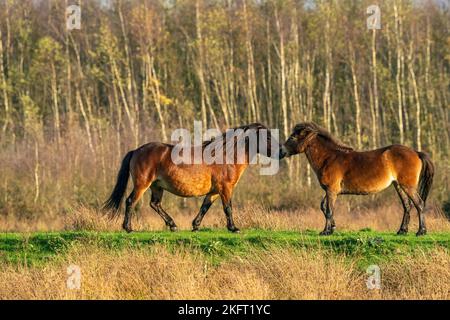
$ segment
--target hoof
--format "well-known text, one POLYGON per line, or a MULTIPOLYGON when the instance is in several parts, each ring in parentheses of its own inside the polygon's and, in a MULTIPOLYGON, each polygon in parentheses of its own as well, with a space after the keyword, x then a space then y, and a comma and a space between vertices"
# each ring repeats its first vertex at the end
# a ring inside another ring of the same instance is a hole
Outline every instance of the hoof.
POLYGON ((123 230, 124 230, 128 233, 129 233, 133 232, 132 228, 130 224, 124 222, 122 225, 123 230))
POLYGON ((132 233, 133 231, 133 229, 129 227, 124 227, 124 230, 128 233, 132 233))
POLYGON ((192 232, 195 232, 199 231, 200 223, 196 223, 195 219, 192 223, 192 232))
POLYGON ((426 229, 420 229, 416 234, 416 236, 421 236, 426 235, 427 232, 426 229))
POLYGON ((239 229, 236 227, 235 227, 228 228, 229 231, 233 233, 240 233, 240 229, 239 229))
POLYGON ((332 235, 333 231, 334 230, 324 230, 321 232, 320 233, 321 236, 325 236, 332 235))
POLYGON ((407 235, 408 231, 409 230, 400 229, 397 233, 397 235, 407 235))
POLYGON ((171 232, 177 232, 178 230, 177 226, 171 226, 170 229, 171 232))

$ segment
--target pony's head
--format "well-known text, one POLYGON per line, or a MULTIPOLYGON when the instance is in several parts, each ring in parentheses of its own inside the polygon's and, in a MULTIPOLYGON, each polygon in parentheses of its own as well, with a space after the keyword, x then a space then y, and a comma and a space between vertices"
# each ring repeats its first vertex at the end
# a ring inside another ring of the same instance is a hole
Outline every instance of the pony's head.
MULTIPOLYGON (((268 157, 272 157, 277 156, 280 146, 278 140, 274 141, 273 139, 276 139, 272 134, 270 130, 264 125, 260 123, 253 123, 243 127, 247 144, 254 143, 256 148, 256 153, 264 155, 268 157), (272 146, 276 146, 276 150, 272 150, 272 146), (252 141, 252 134, 254 138, 252 141)), ((249 148, 248 144, 246 148, 249 148)))
POLYGON ((257 154, 261 154, 265 156, 278 159, 279 157, 279 152, 281 147, 277 137, 273 135, 271 131, 264 125, 260 123, 253 123, 229 129, 221 135, 204 143, 203 147, 213 148, 216 146, 221 146, 224 153, 228 153, 233 150, 232 154, 236 154, 236 149, 246 152, 241 152, 241 154, 247 154, 253 157, 257 154))
POLYGON ((260 123, 253 123, 238 128, 236 129, 241 129, 243 133, 243 137, 245 138, 245 146, 247 150, 255 150, 257 154, 261 154, 268 157, 273 158, 279 158, 280 144, 277 137, 273 136, 272 132, 264 125, 260 123))
POLYGON ((312 122, 305 122, 296 125, 288 139, 282 147, 280 157, 289 157, 289 156, 305 152, 308 147, 311 143, 316 137, 320 137, 324 140, 328 142, 330 146, 334 149, 346 152, 353 150, 352 148, 345 145, 332 136, 328 131, 316 124, 312 122))
POLYGON ((307 122, 308 123, 302 123, 298 124, 294 127, 293 131, 287 140, 284 144, 281 151, 281 157, 289 157, 289 156, 305 152, 308 145, 318 133, 318 127, 316 124, 307 122))

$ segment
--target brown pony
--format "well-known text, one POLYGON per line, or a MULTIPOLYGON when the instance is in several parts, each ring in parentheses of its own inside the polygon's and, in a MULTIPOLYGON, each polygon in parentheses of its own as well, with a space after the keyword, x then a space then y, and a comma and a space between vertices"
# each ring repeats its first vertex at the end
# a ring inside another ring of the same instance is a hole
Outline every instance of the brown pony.
POLYGON ((295 126, 293 132, 282 148, 280 158, 304 152, 310 164, 315 172, 322 187, 326 193, 321 203, 321 207, 326 219, 325 228, 320 235, 331 235, 335 228, 335 222, 333 217, 334 205, 337 196, 341 194, 356 194, 363 195, 376 193, 381 191, 393 184, 403 204, 404 212, 402 223, 397 234, 404 234, 408 233, 408 227, 412 205, 417 209, 419 217, 419 229, 416 236, 427 234, 423 209, 432 184, 434 172, 434 166, 429 156, 426 154, 401 145, 393 145, 370 151, 359 152, 341 143, 333 137, 324 129, 314 123, 302 123, 295 126))
MULTIPOLYGON (((118 175, 115 187, 111 195, 104 205, 104 209, 109 210, 112 217, 117 217, 127 186, 130 174, 133 180, 134 188, 126 201, 125 219, 122 227, 128 232, 132 232, 131 220, 132 214, 132 209, 149 187, 152 191, 150 206, 159 214, 171 231, 176 231, 177 227, 173 219, 161 206, 161 201, 165 190, 181 197, 193 197, 206 196, 198 214, 192 223, 193 231, 197 231, 206 213, 215 200, 220 197, 222 201, 224 210, 227 220, 227 229, 232 232, 240 232, 233 222, 232 211, 232 196, 233 190, 242 175, 249 164, 249 140, 246 136, 244 140, 245 148, 243 161, 237 161, 237 146, 239 138, 237 136, 231 140, 231 148, 233 148, 234 161, 229 161, 223 164, 212 163, 208 164, 202 160, 197 164, 175 164, 172 159, 173 145, 155 142, 144 145, 137 149, 128 153, 123 160, 118 175)), ((231 149, 225 132, 219 139, 213 139, 204 143, 200 146, 195 146, 190 148, 191 155, 195 153, 195 148, 200 148, 201 153, 206 147, 213 147, 215 143, 224 144, 217 147, 225 153, 231 149)), ((244 135, 251 129, 255 132, 259 142, 259 130, 268 128, 261 124, 257 123, 235 128, 236 132, 240 132, 244 135)), ((277 141, 277 149, 273 153, 270 149, 271 134, 267 133, 267 155, 277 159, 280 147, 277 141)), ((255 151, 260 154, 260 149, 255 151)))

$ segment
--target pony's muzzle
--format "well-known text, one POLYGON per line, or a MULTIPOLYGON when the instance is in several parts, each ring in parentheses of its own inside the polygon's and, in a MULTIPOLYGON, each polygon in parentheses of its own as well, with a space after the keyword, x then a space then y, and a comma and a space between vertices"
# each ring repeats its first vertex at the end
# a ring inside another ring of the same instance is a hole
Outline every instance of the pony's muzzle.
POLYGON ((279 154, 279 158, 280 160, 284 158, 289 156, 290 155, 288 151, 284 145, 280 147, 279 154))

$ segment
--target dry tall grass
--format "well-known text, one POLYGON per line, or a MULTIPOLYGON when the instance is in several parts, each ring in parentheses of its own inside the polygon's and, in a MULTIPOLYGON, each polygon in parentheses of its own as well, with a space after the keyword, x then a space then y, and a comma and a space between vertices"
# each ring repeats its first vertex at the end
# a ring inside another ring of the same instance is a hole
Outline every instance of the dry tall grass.
MULTIPOLYGON (((68 211, 65 215, 48 218, 30 219, 20 219, 0 216, 0 232, 14 232, 48 231, 71 230, 108 231, 120 231, 123 214, 118 221, 111 221, 98 210, 83 206, 79 206, 68 211)), ((254 204, 235 208, 234 214, 237 225, 243 229, 258 228, 273 230, 282 230, 303 231, 308 229, 321 230, 324 225, 324 218, 322 212, 316 208, 292 209, 271 209, 261 205, 254 204)), ((396 232, 401 222, 402 216, 402 208, 398 203, 372 208, 359 207, 351 208, 343 199, 337 206, 335 215, 338 230, 360 230, 366 228, 378 231, 385 231, 396 232)), ((133 219, 133 228, 138 231, 145 231, 166 230, 165 225, 162 220, 152 209, 143 206, 133 219)), ((186 208, 174 208, 170 213, 181 230, 190 230, 192 221, 197 213, 198 208, 192 205, 186 208)), ((216 203, 205 218, 202 224, 203 228, 225 228, 226 222, 220 203, 216 203)), ((430 232, 443 231, 450 231, 450 222, 444 216, 433 210, 428 210, 426 216, 427 225, 430 232)), ((416 231, 418 227, 417 215, 414 210, 411 215, 410 232, 416 231)))
POLYGON ((199 252, 183 249, 173 252, 162 246, 155 246, 150 250, 128 249, 121 252, 109 251, 95 247, 75 247, 65 258, 42 267, 4 266, 0 271, 0 298, 5 299, 450 299, 450 254, 444 250, 435 250, 430 253, 392 260, 380 265, 382 275, 381 290, 368 290, 365 283, 367 275, 355 266, 355 261, 323 251, 310 252, 305 250, 286 249, 282 250, 255 251, 244 257, 238 257, 215 265, 199 252), (71 264, 77 264, 81 269, 81 290, 69 290, 66 285, 67 277, 66 269, 71 264))

